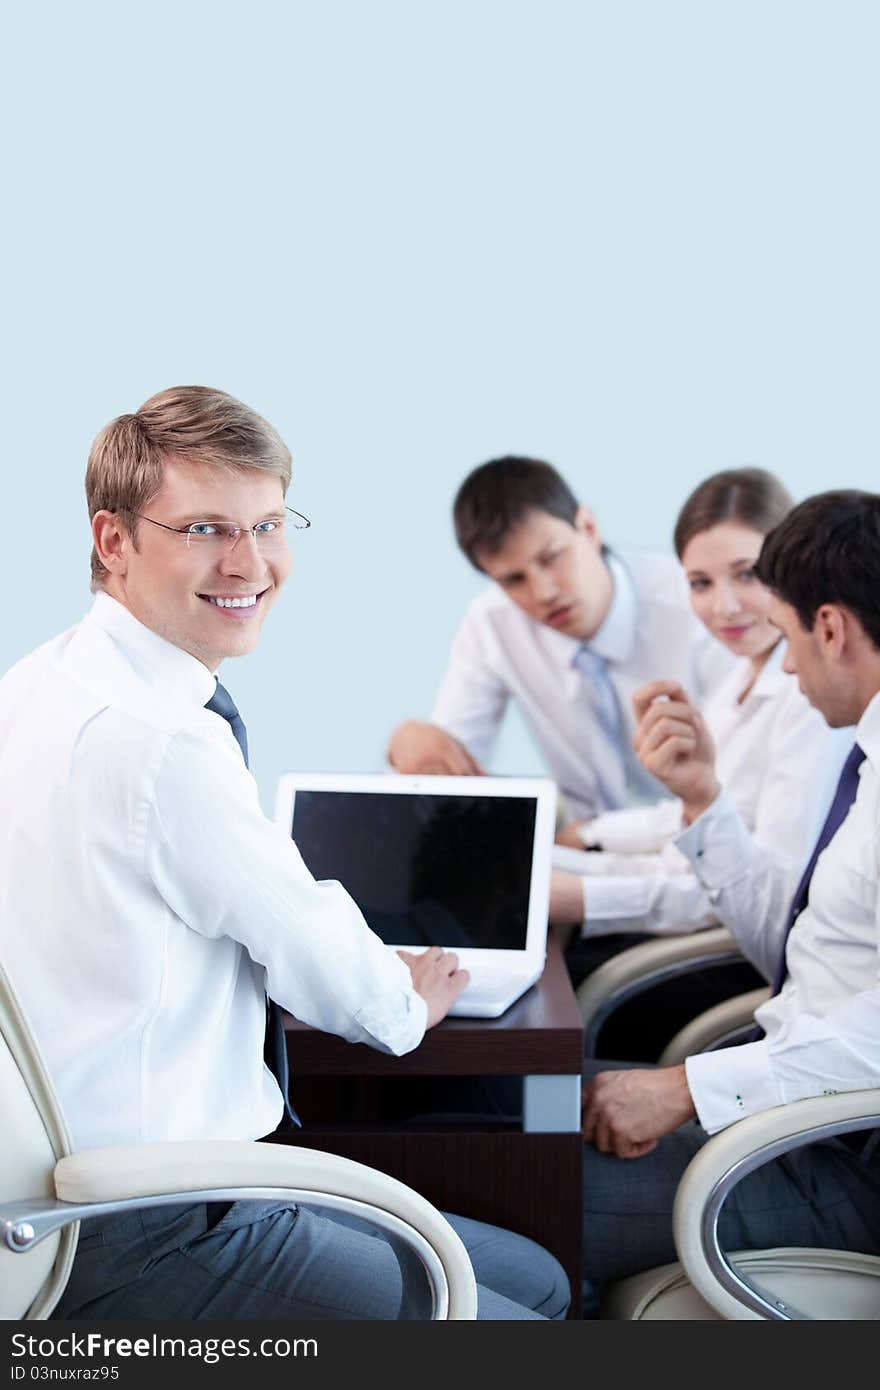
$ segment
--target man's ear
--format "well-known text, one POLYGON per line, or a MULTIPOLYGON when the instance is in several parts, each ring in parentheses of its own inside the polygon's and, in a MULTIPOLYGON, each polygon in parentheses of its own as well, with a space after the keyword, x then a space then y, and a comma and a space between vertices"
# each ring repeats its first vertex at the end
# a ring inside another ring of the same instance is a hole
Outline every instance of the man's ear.
POLYGON ((601 550, 603 544, 594 513, 587 506, 579 505, 576 512, 574 522, 575 529, 592 541, 597 550, 601 550))
POLYGON ((117 513, 106 510, 99 510, 92 519, 92 535, 97 556, 108 573, 123 577, 127 571, 130 536, 117 513))
POLYGON ((817 609, 814 620, 813 631, 824 657, 839 661, 848 644, 851 645, 854 634, 852 627, 853 614, 839 604, 823 604, 817 609))

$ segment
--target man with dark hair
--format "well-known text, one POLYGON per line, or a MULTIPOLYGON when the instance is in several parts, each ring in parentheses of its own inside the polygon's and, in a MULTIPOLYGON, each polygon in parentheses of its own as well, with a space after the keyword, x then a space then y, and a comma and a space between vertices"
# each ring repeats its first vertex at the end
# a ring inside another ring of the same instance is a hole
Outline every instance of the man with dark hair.
POLYGON ((808 499, 797 508, 788 526, 778 526, 767 537, 756 568, 756 576, 768 587, 778 592, 797 613, 806 632, 812 629, 820 605, 840 602, 854 612, 876 647, 880 648, 880 602, 878 598, 876 557, 880 554, 880 496, 853 490, 827 492, 808 499))
MULTIPOLYGON (((756 1011, 757 1035, 750 1043, 689 1058, 672 1068, 597 1071, 584 1090, 586 1277, 596 1285, 675 1259, 670 1214, 678 1179, 706 1137, 740 1118, 806 1097, 880 1086, 880 603, 880 496, 858 492, 833 492, 807 499, 767 536, 756 572, 773 593, 769 615, 787 641, 784 669, 797 675, 800 688, 833 728, 856 725, 856 736, 820 837, 792 902, 784 902, 778 868, 748 833, 716 780, 711 739, 699 714, 676 686, 659 681, 639 692, 637 746, 641 760, 682 801, 687 828, 677 841, 745 954, 774 986, 771 998, 756 1011)), ((721 1211, 719 1235, 725 1249, 804 1245, 880 1252, 880 1170, 877 1146, 861 1134, 821 1143, 771 1162, 739 1183, 721 1211)))
POLYGON ((510 455, 476 468, 461 485, 453 506, 457 542, 472 564, 495 583, 472 603, 459 629, 430 722, 410 720, 397 728, 388 749, 391 762, 401 772, 467 774, 483 771, 509 699, 516 699, 573 816, 580 820, 665 793, 633 756, 631 698, 635 688, 659 674, 672 675, 698 700, 729 666, 726 654, 701 631, 689 608, 683 574, 671 556, 621 556, 604 546, 596 520, 549 463, 510 455))
POLYGON ((534 511, 542 512, 575 526, 579 505, 568 484, 552 466, 540 460, 510 456, 476 467, 460 486, 453 505, 453 521, 458 546, 477 570, 484 570, 479 556, 496 554, 512 531, 534 511))

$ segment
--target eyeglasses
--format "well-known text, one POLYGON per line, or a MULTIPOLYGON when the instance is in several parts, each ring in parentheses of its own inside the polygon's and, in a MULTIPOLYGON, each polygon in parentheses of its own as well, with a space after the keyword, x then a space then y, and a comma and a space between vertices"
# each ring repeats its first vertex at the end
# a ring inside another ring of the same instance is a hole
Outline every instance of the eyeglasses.
MULTIPOLYGON (((232 550, 243 532, 249 531, 259 551, 271 551, 280 547, 284 540, 285 518, 277 516, 266 519, 249 528, 226 522, 212 521, 195 521, 184 527, 173 527, 142 514, 134 513, 136 517, 162 529, 184 536, 188 547, 196 547, 210 551, 225 552, 232 550)), ((285 511, 294 519, 292 523, 294 529, 305 529, 311 526, 310 520, 292 508, 285 507, 285 511)))

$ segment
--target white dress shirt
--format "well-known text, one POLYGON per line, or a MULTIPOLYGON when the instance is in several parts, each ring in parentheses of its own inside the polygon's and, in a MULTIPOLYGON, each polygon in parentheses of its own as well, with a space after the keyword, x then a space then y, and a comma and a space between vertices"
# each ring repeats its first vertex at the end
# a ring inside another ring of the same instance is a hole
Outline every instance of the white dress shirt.
POLYGON ((203 707, 215 690, 215 677, 202 663, 141 625, 122 605, 102 593, 83 622, 18 663, 0 682, 0 774, 5 808, 0 833, 0 950, 46 1063, 77 1147, 159 1140, 209 1138, 253 1139, 274 1130, 282 1114, 281 1092, 262 1060, 266 993, 307 1023, 400 1055, 416 1046, 423 1036, 427 1010, 404 963, 370 931, 340 884, 314 882, 291 839, 263 816, 254 783, 226 720, 203 707))
POLYGON ((681 567, 671 557, 606 555, 615 588, 605 621, 587 646, 604 658, 621 713, 621 741, 611 748, 597 733, 593 711, 583 677, 573 664, 582 642, 531 618, 495 584, 471 603, 453 641, 450 661, 430 719, 461 741, 480 762, 487 763, 509 698, 516 699, 573 816, 581 820, 604 809, 596 785, 619 781, 619 761, 624 760, 628 787, 642 799, 662 797, 665 789, 642 769, 632 752, 631 739, 636 727, 631 695, 641 684, 660 677, 678 680, 699 703, 730 667, 730 656, 693 616, 681 567))
MULTIPOLYGON (((780 993, 759 1008, 755 1016, 767 1035, 760 1041, 689 1058, 686 1063, 688 1081, 701 1124, 711 1134, 746 1115, 811 1096, 880 1086, 880 719, 880 693, 870 703, 856 729, 855 738, 865 752, 856 799, 839 830, 817 861, 810 885, 808 902, 789 935, 786 950, 788 976, 780 993)), ((724 792, 678 840, 718 908, 720 918, 736 936, 744 952, 769 979, 775 970, 790 906, 771 857, 748 833, 724 792)))
MULTIPOLYGON (((703 714, 716 746, 718 780, 756 843, 776 860, 780 892, 790 900, 822 826, 854 735, 852 729, 832 730, 801 693, 795 678, 782 671, 785 643, 777 643, 746 697, 739 699, 751 676, 750 662, 742 658, 706 701, 703 714)), ((609 852, 581 855, 585 912, 584 937, 620 930, 659 934, 691 931, 718 921, 717 909, 673 839, 684 830, 680 801, 670 800, 645 807, 603 814, 590 824, 590 832, 609 852)))

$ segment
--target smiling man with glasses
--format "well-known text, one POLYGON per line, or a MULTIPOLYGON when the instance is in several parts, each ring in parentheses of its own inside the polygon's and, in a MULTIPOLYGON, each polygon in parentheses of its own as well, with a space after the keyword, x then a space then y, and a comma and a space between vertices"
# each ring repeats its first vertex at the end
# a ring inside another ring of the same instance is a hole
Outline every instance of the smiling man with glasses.
MULTIPOLYGON (((292 841, 263 816, 248 768, 245 722, 216 674, 223 660, 250 652, 292 566, 286 531, 309 523, 284 503, 292 465, 285 443, 267 422, 229 395, 202 387, 179 387, 155 395, 136 412, 111 421, 92 446, 85 480, 92 534, 93 608, 78 626, 25 658, 0 681, 0 779, 5 795, 0 848, 0 952, 27 1013, 77 1148, 169 1140, 258 1139, 297 1119, 289 1104, 280 1005, 315 1026, 397 1055, 407 1052, 442 1018, 467 981, 454 955, 438 951, 402 958, 379 942, 339 883, 313 881, 292 841)), ((55 1317, 201 1318, 395 1317, 401 1295, 396 1261, 385 1243, 332 1220, 280 1204, 242 1202, 159 1208, 83 1223, 72 1274, 55 1317)), ((532 1243, 476 1223, 464 1223, 486 1319, 564 1316, 569 1291, 556 1261, 532 1243)))
MULTIPOLYGON (((265 421, 263 438, 256 427, 238 469, 222 458, 213 458, 209 444, 184 452, 177 438, 152 467, 131 473, 121 495, 110 497, 108 492, 126 473, 123 454, 138 416, 122 416, 99 435, 92 452, 86 484, 93 529, 92 585, 118 601, 146 626, 214 670, 225 657, 244 655, 255 647, 263 621, 291 569, 291 558, 286 536, 287 516, 296 530, 310 526, 307 519, 283 503, 290 474, 289 455, 282 441, 265 421)), ((175 393, 162 393, 138 413, 149 417, 176 408, 161 399, 175 393)), ((239 404, 216 392, 226 413, 239 404)), ((153 424, 159 446, 164 423, 153 424)), ((164 424, 165 431, 174 434, 174 424, 164 424)))

